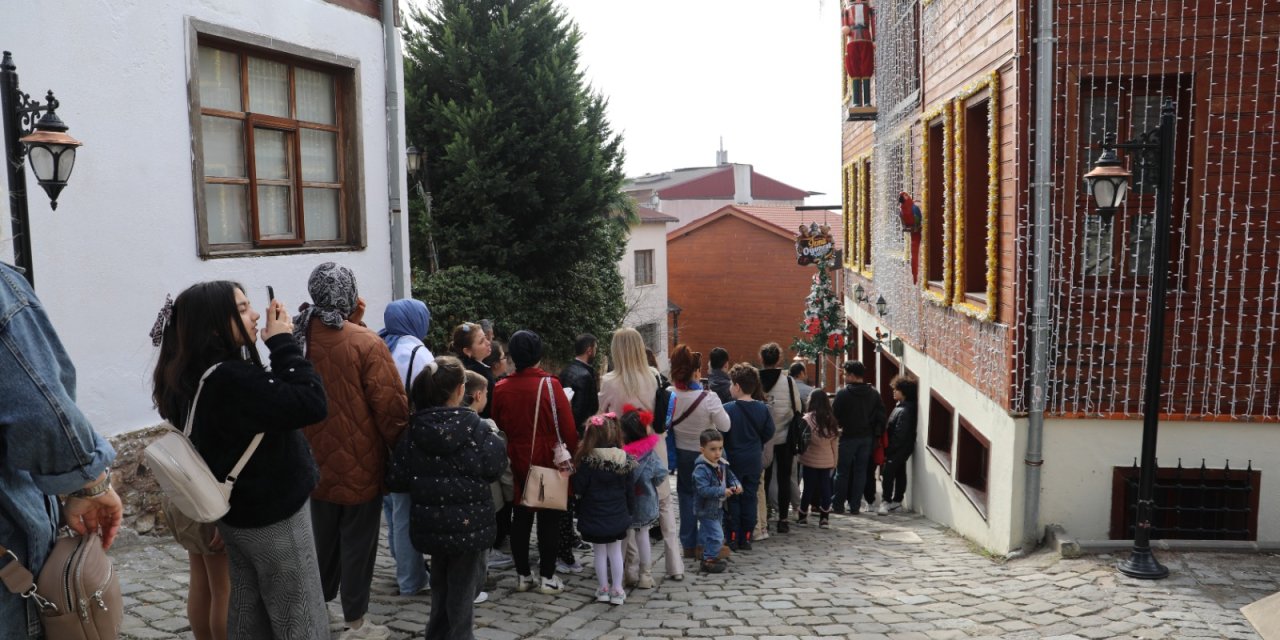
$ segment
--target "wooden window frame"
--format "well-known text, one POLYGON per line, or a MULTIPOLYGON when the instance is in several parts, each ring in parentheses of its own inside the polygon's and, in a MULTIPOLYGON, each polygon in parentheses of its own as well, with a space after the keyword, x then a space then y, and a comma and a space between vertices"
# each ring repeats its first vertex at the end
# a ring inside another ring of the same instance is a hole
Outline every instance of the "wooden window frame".
POLYGON ((953 103, 953 192, 951 217, 954 225, 952 256, 954 260, 952 305, 961 312, 986 323, 995 320, 997 306, 999 263, 998 251, 1001 173, 999 127, 1000 129, 999 72, 994 70, 962 90, 953 103), (970 151, 965 146, 966 134, 971 126, 986 126, 988 141, 988 173, 985 215, 967 211, 968 187, 965 172, 970 151), (983 292, 969 292, 966 285, 967 270, 971 267, 967 259, 968 225, 981 219, 985 222, 985 287, 983 292), (985 100, 987 105, 987 123, 969 123, 968 112, 974 107, 981 105, 985 100))
POLYGON ((991 453, 990 440, 986 437, 969 421, 962 415, 957 415, 957 426, 954 445, 956 451, 954 481, 956 485, 978 511, 985 521, 988 517, 988 497, 990 489, 990 477, 991 453), (982 479, 985 486, 980 487, 965 481, 971 471, 973 462, 969 458, 968 452, 962 455, 961 440, 966 437, 971 438, 981 448, 983 455, 980 462, 982 479))
POLYGON ((367 245, 366 219, 363 197, 363 146, 361 132, 360 63, 356 60, 188 17, 188 94, 193 157, 192 168, 198 254, 203 259, 293 253, 364 250, 367 245), (292 139, 289 149, 294 222, 298 239, 262 239, 258 222, 257 183, 253 137, 254 126, 290 132, 292 139), (252 227, 249 242, 210 244, 205 196, 205 184, 238 184, 246 186, 247 209, 252 227), (218 178, 205 176, 202 119, 205 115, 239 120, 243 123, 245 178, 218 178), (242 112, 201 107, 200 91, 200 47, 209 47, 233 53, 239 56, 242 112), (248 56, 288 64, 290 118, 248 112, 248 56), (296 120, 295 69, 306 69, 330 75, 334 79, 335 125, 296 120), (301 129, 328 131, 336 135, 335 160, 338 182, 303 181, 301 151, 301 129), (306 240, 304 194, 306 188, 338 189, 338 240, 306 240))
POLYGON ((657 280, 656 275, 656 252, 652 249, 642 249, 634 251, 634 286, 638 287, 651 286, 655 285, 657 280), (647 260, 648 280, 643 283, 640 278, 641 274, 640 264, 642 260, 642 256, 648 256, 647 260))
POLYGON ((856 241, 855 229, 856 225, 854 190, 856 159, 844 165, 842 169, 842 228, 844 236, 844 249, 842 262, 845 267, 856 271, 854 249, 856 241))
POLYGON ((864 276, 869 278, 873 276, 871 223, 872 213, 872 171, 873 153, 868 153, 855 163, 858 168, 857 176, 858 182, 855 197, 856 218, 855 216, 857 244, 854 254, 854 267, 864 276))
POLYGON ((953 141, 954 133, 951 101, 947 101, 928 111, 921 118, 922 129, 921 158, 924 168, 922 172, 921 198, 917 201, 922 207, 921 243, 919 251, 920 259, 920 288, 925 299, 939 306, 947 306, 952 300, 952 229, 954 225, 951 219, 952 202, 954 198, 952 191, 953 155, 953 141), (942 219, 941 245, 942 281, 930 280, 930 235, 935 213, 942 219), (943 127, 942 144, 942 168, 941 185, 932 185, 929 176, 931 130, 939 124, 943 127), (933 189, 942 189, 941 212, 932 212, 930 202, 933 189))
POLYGON ((953 468, 953 452, 955 444, 955 421, 956 413, 953 405, 931 388, 927 407, 926 448, 935 460, 942 465, 947 473, 951 475, 953 468), (943 431, 939 426, 934 424, 934 409, 935 405, 947 413, 948 419, 945 428, 945 437, 946 445, 945 449, 935 445, 941 444, 943 431))

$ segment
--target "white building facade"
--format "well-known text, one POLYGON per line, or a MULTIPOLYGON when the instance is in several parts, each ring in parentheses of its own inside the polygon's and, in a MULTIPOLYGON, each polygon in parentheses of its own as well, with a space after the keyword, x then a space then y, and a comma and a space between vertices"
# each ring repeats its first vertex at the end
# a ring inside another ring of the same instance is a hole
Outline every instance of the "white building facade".
MULTIPOLYGON (((150 378, 157 354, 147 335, 165 298, 198 281, 226 279, 240 282, 258 310, 266 305, 268 284, 291 309, 308 300, 306 279, 315 265, 333 260, 354 270, 370 326, 379 326, 386 302, 407 295, 408 245, 401 207, 407 200, 403 176, 402 63, 398 27, 377 0, 178 1, 159 3, 87 3, 58 0, 34 4, 21 20, 0 25, 0 42, 13 53, 24 91, 35 96, 52 87, 62 105, 57 112, 84 145, 56 213, 28 170, 27 187, 36 289, 78 370, 78 402, 99 432, 111 436, 159 423, 152 404, 150 378), (50 47, 50 38, 72 45, 50 47)), ((12 262, 9 230, 5 224, 0 260, 12 262)), ((9 217, 7 197, 0 199, 0 216, 9 217)))
POLYGON ((645 207, 638 207, 639 223, 631 225, 625 254, 619 264, 619 271, 623 279, 627 312, 622 325, 638 329, 645 341, 646 346, 654 352, 660 370, 665 371, 669 369, 668 303, 666 226, 678 219, 645 207))

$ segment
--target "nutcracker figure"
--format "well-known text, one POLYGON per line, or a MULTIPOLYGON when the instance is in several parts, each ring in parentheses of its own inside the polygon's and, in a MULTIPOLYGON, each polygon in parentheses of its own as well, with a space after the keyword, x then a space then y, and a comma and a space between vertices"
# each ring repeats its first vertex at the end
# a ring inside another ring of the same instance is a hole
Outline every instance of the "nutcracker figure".
POLYGON ((875 10, 870 0, 848 0, 842 13, 842 31, 845 37, 845 54, 844 58, 845 70, 850 80, 852 93, 851 108, 871 108, 871 79, 874 73, 874 45, 875 33, 874 16, 875 10))

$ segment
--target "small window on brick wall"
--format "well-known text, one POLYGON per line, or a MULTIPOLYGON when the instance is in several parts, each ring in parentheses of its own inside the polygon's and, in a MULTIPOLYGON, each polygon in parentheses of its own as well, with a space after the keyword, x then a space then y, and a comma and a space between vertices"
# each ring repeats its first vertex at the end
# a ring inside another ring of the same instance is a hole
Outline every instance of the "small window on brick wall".
POLYGON ((952 405, 935 393, 931 391, 929 401, 929 409, 927 429, 927 445, 931 454, 950 472, 952 465, 952 455, 954 412, 952 405))
POLYGON ((985 519, 987 510, 987 500, 990 453, 990 442, 971 423, 961 416, 956 438, 955 473, 956 482, 985 519))
POLYGON ((945 254, 947 223, 946 199, 949 188, 949 181, 946 170, 946 156, 948 152, 948 142, 945 135, 944 121, 941 117, 928 124, 924 134, 927 138, 926 177, 926 198, 924 210, 924 241, 926 245, 926 267, 924 276, 926 280, 941 289, 944 283, 945 267, 945 254))

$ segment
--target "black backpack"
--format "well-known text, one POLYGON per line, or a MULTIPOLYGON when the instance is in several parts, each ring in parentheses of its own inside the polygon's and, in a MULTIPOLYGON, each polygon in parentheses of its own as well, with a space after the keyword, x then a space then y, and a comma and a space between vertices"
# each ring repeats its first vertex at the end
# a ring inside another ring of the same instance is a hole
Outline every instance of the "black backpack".
POLYGON ((653 412, 654 418, 652 426, 653 431, 658 434, 664 434, 668 427, 667 421, 670 404, 671 393, 669 387, 664 387, 660 378, 657 378, 657 382, 653 408, 653 412))
MULTIPOLYGON (((809 424, 800 413, 794 412, 788 428, 787 445, 794 455, 799 456, 807 449, 812 438, 812 430, 809 424)), ((793 408, 796 404, 795 399, 795 390, 794 381, 788 380, 789 392, 793 408)))

